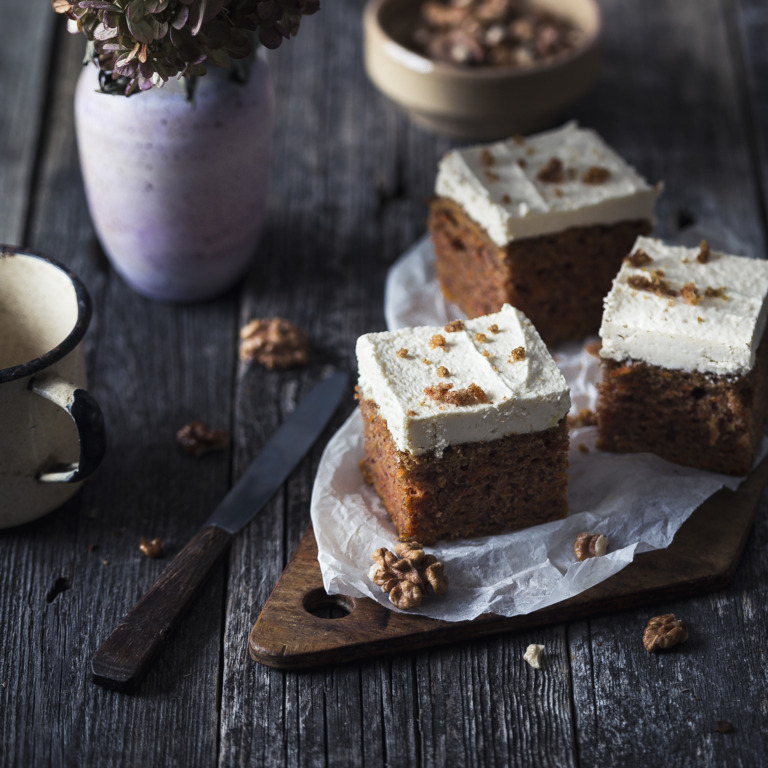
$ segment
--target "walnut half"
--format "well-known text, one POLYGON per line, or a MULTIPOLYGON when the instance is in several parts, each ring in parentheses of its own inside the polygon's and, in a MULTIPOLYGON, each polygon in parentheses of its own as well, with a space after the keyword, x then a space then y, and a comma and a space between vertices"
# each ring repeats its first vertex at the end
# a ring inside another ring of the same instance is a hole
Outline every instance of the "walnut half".
POLYGON ((426 555, 421 544, 415 541, 397 543, 394 553, 382 547, 371 554, 374 562, 369 571, 369 578, 388 593, 390 601, 397 607, 404 610, 419 607, 429 587, 436 595, 447 592, 448 582, 444 574, 444 565, 433 555, 426 555))
POLYGON ((606 553, 608 545, 608 540, 606 536, 602 534, 594 534, 587 532, 582 532, 577 537, 574 543, 574 553, 578 561, 582 561, 589 558, 602 556, 606 553))
POLYGON ((651 618, 643 634, 643 645, 648 652, 656 652, 670 648, 683 642, 688 638, 688 633, 683 623, 671 613, 651 618))

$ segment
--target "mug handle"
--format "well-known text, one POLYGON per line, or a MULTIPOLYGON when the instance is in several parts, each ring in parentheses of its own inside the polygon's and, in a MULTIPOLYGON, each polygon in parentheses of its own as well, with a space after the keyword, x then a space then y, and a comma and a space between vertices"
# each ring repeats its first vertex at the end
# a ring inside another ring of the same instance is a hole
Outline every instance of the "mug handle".
POLYGON ((32 378, 29 385, 30 390, 65 410, 73 420, 77 429, 80 446, 80 458, 77 464, 60 464, 53 467, 48 471, 40 473, 37 478, 40 482, 51 483, 72 483, 82 481, 92 473, 100 463, 104 455, 106 445, 103 416, 99 405, 89 393, 53 373, 46 373, 32 378))

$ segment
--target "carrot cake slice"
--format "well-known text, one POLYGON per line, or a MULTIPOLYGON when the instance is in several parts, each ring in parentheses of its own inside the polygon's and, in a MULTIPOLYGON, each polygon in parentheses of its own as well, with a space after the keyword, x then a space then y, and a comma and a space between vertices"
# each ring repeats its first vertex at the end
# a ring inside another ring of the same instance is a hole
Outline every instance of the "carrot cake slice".
POLYGON ((426 545, 440 539, 491 534, 562 518, 568 513, 566 500, 568 435, 565 418, 570 405, 568 385, 531 322, 518 310, 506 305, 497 313, 467 321, 455 321, 443 327, 417 327, 388 332, 367 334, 359 338, 356 349, 359 369, 358 396, 364 431, 364 458, 360 466, 383 502, 402 540, 415 539, 426 545))
POLYGON ((570 123, 561 128, 526 138, 518 137, 497 143, 452 150, 440 162, 428 225, 436 256, 436 275, 443 293, 471 318, 497 311, 506 302, 524 311, 549 346, 598 332, 603 300, 623 258, 639 235, 649 234, 653 225, 653 207, 662 185, 651 186, 593 132, 570 123))
POLYGON ((601 331, 603 380, 598 387, 597 423, 600 449, 618 452, 651 452, 679 464, 735 475, 748 474, 755 458, 768 414, 768 346, 765 335, 768 289, 768 262, 711 251, 705 241, 697 248, 670 246, 651 238, 639 238, 621 268, 606 299, 601 331))

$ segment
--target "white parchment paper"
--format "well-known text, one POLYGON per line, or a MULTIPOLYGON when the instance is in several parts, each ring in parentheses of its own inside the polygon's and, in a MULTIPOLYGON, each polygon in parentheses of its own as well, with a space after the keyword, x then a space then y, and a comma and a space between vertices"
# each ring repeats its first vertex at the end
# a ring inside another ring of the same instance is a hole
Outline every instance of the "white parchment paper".
MULTIPOLYGON (((631 562, 637 553, 668 547, 680 526, 701 503, 721 487, 737 488, 741 479, 674 465, 649 454, 608 454, 595 450, 595 427, 572 429, 568 497, 570 513, 566 519, 507 534, 437 544, 427 549, 443 561, 450 585, 447 595, 431 596, 411 612, 449 621, 468 620, 487 612, 510 616, 528 613, 571 597, 612 576, 631 562), (572 542, 582 530, 604 533, 609 539, 609 553, 603 557, 575 562, 572 542)), ((394 611, 387 595, 367 578, 373 550, 383 546, 393 550, 397 540, 395 529, 374 490, 364 482, 358 465, 363 456, 362 422, 356 411, 329 442, 321 460, 311 500, 311 513, 325 589, 328 593, 370 597, 394 611)), ((463 314, 445 302, 434 279, 432 247, 426 237, 414 245, 390 270, 385 293, 385 317, 389 328, 426 324, 441 325, 463 314)), ((555 357, 570 386, 574 412, 595 406, 599 363, 579 345, 556 350, 555 357)))

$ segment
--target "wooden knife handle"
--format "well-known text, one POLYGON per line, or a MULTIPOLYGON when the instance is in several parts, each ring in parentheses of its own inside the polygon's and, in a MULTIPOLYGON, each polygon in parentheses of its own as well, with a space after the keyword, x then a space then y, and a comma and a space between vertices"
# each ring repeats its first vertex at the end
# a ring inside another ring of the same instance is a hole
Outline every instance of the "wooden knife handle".
POLYGON ((162 642, 191 603, 216 564, 229 547, 233 535, 215 526, 202 527, 169 564, 152 587, 134 606, 95 653, 92 659, 93 682, 107 687, 126 692, 133 690, 149 668, 162 642))

